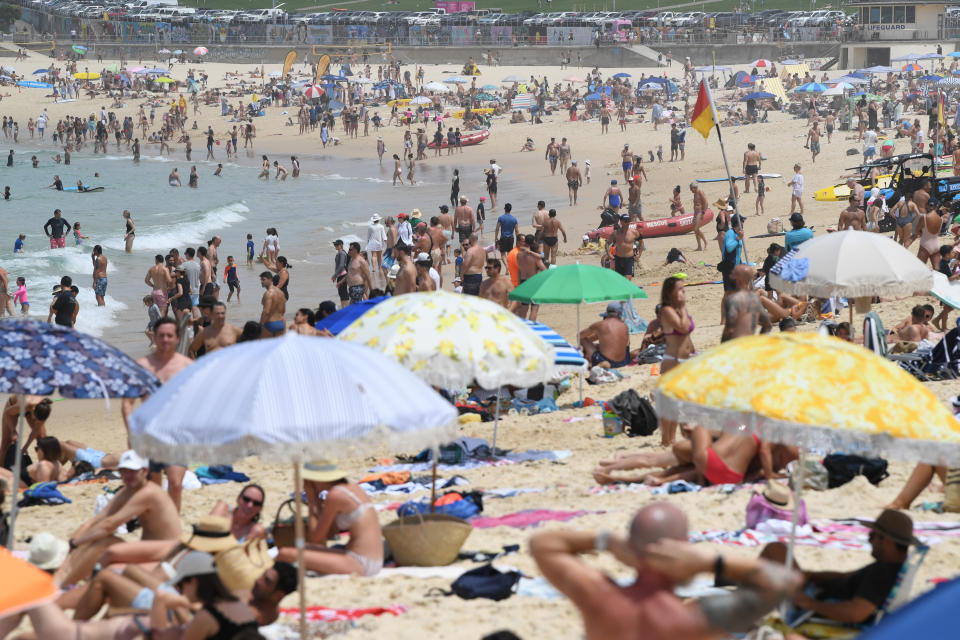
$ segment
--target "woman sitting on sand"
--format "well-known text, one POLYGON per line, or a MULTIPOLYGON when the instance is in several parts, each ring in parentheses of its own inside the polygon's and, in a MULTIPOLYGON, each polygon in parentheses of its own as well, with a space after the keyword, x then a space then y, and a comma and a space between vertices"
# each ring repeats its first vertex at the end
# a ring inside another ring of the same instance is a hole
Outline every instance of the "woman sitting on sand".
MULTIPOLYGON (((378 517, 368 496, 357 484, 348 482, 346 475, 331 462, 319 461, 303 465, 303 475, 309 513, 309 540, 304 553, 304 561, 307 569, 322 574, 352 574, 369 577, 378 574, 383 564, 383 541, 378 517), (349 532, 349 541, 343 548, 327 547, 325 542, 345 530, 349 532), (326 498, 322 500, 320 492, 326 492, 326 498)), ((291 546, 280 549, 275 561, 280 562, 296 562, 297 550, 291 546)))
MULTIPOLYGON (((37 461, 27 466, 21 467, 21 482, 29 486, 34 483, 51 481, 55 482, 59 481, 60 470, 60 445, 57 439, 52 437, 40 437, 37 441, 35 450, 37 461)), ((12 485, 13 474, 10 470, 0 467, 0 478, 6 481, 8 486, 12 485)))
MULTIPOLYGON (((47 436, 45 424, 51 413, 52 405, 52 399, 37 396, 26 396, 24 416, 30 431, 26 441, 21 447, 25 452, 34 440, 47 436)), ((3 457, 4 466, 12 467, 15 454, 6 452, 17 439, 17 423, 19 418, 20 404, 18 396, 11 396, 3 410, 2 423, 2 437, 0 437, 0 453, 3 457)))
POLYGON ((251 483, 243 488, 237 498, 236 505, 232 510, 225 501, 218 501, 211 511, 211 515, 224 517, 230 519, 230 533, 241 543, 253 539, 266 537, 266 530, 259 522, 265 498, 265 492, 260 485, 251 483))

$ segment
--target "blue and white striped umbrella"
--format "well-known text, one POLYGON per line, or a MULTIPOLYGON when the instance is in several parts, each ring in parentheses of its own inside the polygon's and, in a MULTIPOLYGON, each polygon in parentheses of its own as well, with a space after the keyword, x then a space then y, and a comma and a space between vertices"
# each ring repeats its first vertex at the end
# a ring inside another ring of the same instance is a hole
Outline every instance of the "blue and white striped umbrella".
POLYGON ((553 375, 558 378, 569 374, 583 371, 587 365, 587 361, 577 348, 572 345, 551 328, 541 323, 524 319, 523 321, 542 339, 553 347, 555 352, 553 375))
POLYGON ((407 369, 371 348, 343 341, 289 333, 281 338, 253 341, 221 349, 204 356, 166 383, 130 416, 130 437, 133 448, 143 455, 170 463, 187 464, 228 464, 253 454, 267 461, 301 462, 361 455, 385 445, 396 451, 414 451, 448 441, 455 434, 457 413, 454 407, 407 369))

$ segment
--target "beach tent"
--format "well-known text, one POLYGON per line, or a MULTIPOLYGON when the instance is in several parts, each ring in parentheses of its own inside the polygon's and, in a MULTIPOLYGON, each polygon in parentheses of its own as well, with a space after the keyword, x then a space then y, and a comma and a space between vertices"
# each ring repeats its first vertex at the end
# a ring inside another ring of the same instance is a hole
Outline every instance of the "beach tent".
POLYGON ((763 78, 761 84, 764 91, 775 94, 779 98, 782 103, 786 104, 790 101, 784 89, 781 79, 774 77, 767 78, 763 78))
POLYGON ((796 64, 784 64, 781 71, 781 77, 793 76, 795 74, 802 78, 809 72, 809 66, 805 63, 800 63, 796 64))
POLYGON ((755 83, 757 78, 748 74, 748 73, 744 71, 740 71, 735 74, 734 79, 737 86, 743 88, 752 88, 755 83))

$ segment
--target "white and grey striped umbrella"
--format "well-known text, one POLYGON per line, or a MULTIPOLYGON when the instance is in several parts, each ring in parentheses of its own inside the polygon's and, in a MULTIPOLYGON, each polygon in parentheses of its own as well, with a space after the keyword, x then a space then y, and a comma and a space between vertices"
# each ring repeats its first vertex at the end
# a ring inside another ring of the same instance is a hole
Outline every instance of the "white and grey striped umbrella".
POLYGON ((410 371, 378 352, 363 346, 338 340, 289 333, 282 338, 253 341, 218 350, 203 357, 170 380, 130 416, 130 435, 133 448, 143 455, 169 463, 190 464, 228 464, 252 454, 270 462, 303 462, 321 458, 332 459, 360 455, 385 444, 394 450, 415 451, 450 440, 456 430, 456 409, 410 371))

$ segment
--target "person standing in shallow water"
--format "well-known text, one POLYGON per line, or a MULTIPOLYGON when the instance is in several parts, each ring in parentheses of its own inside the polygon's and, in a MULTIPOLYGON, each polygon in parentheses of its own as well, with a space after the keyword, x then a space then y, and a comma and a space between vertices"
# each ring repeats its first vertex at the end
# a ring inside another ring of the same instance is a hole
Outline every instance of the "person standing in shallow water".
POLYGON ((135 236, 135 225, 129 210, 124 210, 122 214, 125 222, 125 236, 124 234, 125 250, 126 253, 132 253, 132 249, 135 236))

